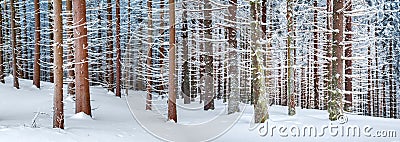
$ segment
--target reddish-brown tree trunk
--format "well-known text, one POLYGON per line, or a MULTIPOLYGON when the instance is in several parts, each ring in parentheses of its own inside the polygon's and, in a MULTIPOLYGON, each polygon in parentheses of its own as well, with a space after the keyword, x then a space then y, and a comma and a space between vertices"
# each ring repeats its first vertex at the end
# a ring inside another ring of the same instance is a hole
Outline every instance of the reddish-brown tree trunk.
POLYGON ((108 43, 107 58, 106 57, 107 63, 107 67, 108 77, 107 81, 108 85, 108 91, 113 92, 114 92, 114 84, 113 86, 114 81, 114 77, 113 62, 113 38, 112 27, 113 29, 112 22, 112 5, 111 0, 107 0, 107 10, 108 28, 107 35, 108 39, 108 43))
POLYGON ((40 7, 39 0, 34 0, 35 18, 35 40, 34 57, 34 63, 33 80, 33 84, 38 88, 40 88, 40 7))
POLYGON ((54 31, 53 29, 54 37, 54 53, 53 51, 54 59, 54 92, 54 105, 53 109, 54 113, 53 118, 53 128, 59 128, 64 129, 64 121, 63 100, 63 49, 62 45, 63 41, 63 37, 62 16, 61 17, 62 11, 62 0, 55 0, 53 1, 54 11, 54 31))
POLYGON ((17 54, 18 50, 16 46, 17 42, 16 35, 16 30, 15 15, 14 0, 10 0, 10 5, 11 15, 10 19, 11 27, 11 37, 12 55, 13 60, 12 63, 13 73, 14 83, 14 87, 18 89, 19 89, 18 71, 17 58, 17 54))
POLYGON ((87 41, 88 41, 87 37, 86 18, 86 0, 73 0, 73 12, 74 22, 77 26, 74 29, 74 35, 75 43, 74 41, 75 49, 75 61, 77 61, 75 68, 76 78, 76 113, 83 112, 88 115, 91 115, 90 97, 89 88, 88 64, 87 41))
POLYGON ((68 28, 67 29, 67 47, 68 49, 67 62, 70 63, 70 66, 68 66, 68 76, 69 80, 68 87, 68 94, 71 95, 75 95, 75 74, 74 67, 75 69, 74 60, 74 55, 73 42, 72 37, 73 39, 73 31, 72 27, 73 23, 72 12, 72 1, 70 0, 66 0, 66 13, 68 13, 67 16, 67 21, 66 23, 68 28))
POLYGON ((116 51, 117 55, 116 62, 116 95, 117 97, 121 97, 121 57, 120 40, 120 1, 118 0, 115 1, 116 5, 116 51))
POLYGON ((169 46, 170 44, 169 53, 169 86, 168 88, 169 90, 168 95, 169 93, 168 110, 168 119, 177 122, 176 103, 176 88, 175 75, 176 61, 175 52, 176 54, 175 47, 175 4, 174 0, 169 0, 169 12, 170 18, 169 16, 170 27, 169 32, 170 30, 170 35, 169 46))

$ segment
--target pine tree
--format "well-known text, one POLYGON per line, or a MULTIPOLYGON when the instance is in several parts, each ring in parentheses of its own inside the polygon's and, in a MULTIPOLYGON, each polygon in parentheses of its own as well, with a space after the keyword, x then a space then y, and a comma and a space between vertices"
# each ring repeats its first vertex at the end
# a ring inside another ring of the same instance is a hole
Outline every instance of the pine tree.
MULTIPOLYGON (((345 98, 346 102, 345 103, 344 110, 349 111, 350 111, 350 107, 352 106, 352 76, 351 78, 352 72, 352 61, 351 59, 347 59, 346 61, 345 59, 345 89, 346 93, 345 94, 345 98)), ((345 29, 347 33, 345 36, 345 41, 347 42, 345 52, 345 57, 348 58, 352 57, 352 17, 350 16, 346 16, 346 22, 345 29)), ((346 5, 346 11, 352 11, 352 0, 347 0, 346 5)))
POLYGON ((40 27, 40 5, 39 0, 34 0, 35 18, 35 42, 34 59, 34 63, 33 80, 33 84, 38 88, 40 88, 40 30, 41 32, 40 27))
MULTIPOLYGON (((317 33, 318 27, 318 11, 315 9, 314 12, 313 22, 314 32, 313 31, 314 40, 313 44, 314 48, 314 85, 314 109, 319 109, 319 78, 318 65, 319 67, 318 60, 318 31, 317 33)), ((316 0, 314 0, 313 4, 314 8, 318 8, 318 1, 316 0)))
POLYGON ((89 90, 88 71, 88 56, 87 49, 88 45, 87 40, 88 40, 87 36, 86 19, 86 0, 73 0, 73 11, 74 23, 80 26, 76 26, 74 30, 74 34, 75 42, 74 41, 75 49, 75 61, 77 62, 75 67, 76 79, 76 113, 83 112, 88 115, 91 115, 90 96, 89 90))
MULTIPOLYGON (((53 26, 53 22, 54 20, 52 16, 53 14, 53 0, 48 0, 48 23, 50 31, 49 36, 49 43, 47 44, 52 45, 53 45, 54 41, 54 35, 52 31, 54 27, 53 26)), ((50 66, 49 69, 50 69, 49 74, 51 84, 52 83, 54 83, 54 70, 53 66, 50 66)), ((50 52, 49 63, 52 64, 53 64, 54 60, 54 57, 52 53, 53 53, 53 48, 50 48, 50 52)))
POLYGON ((146 106, 146 110, 151 110, 152 108, 152 79, 151 75, 152 75, 151 69, 152 65, 152 16, 152 0, 148 0, 147 2, 148 14, 148 24, 147 22, 148 30, 148 46, 147 63, 147 95, 146 106))
POLYGON ((175 77, 176 59, 175 40, 175 1, 173 0, 169 0, 169 13, 170 17, 169 18, 170 25, 169 32, 170 30, 169 51, 169 86, 168 91, 169 89, 168 108, 168 120, 172 120, 177 123, 176 103, 176 86, 175 77))
POLYGON ((107 0, 107 18, 108 22, 107 25, 108 31, 107 29, 107 34, 108 40, 107 38, 108 44, 107 53, 106 57, 107 63, 107 73, 108 77, 107 81, 108 87, 108 91, 113 92, 114 92, 114 84, 113 86, 114 81, 114 77, 113 62, 113 34, 112 27, 113 29, 112 18, 112 5, 111 0, 107 0))
POLYGON ((54 59, 54 92, 54 105, 53 110, 54 108, 53 123, 53 128, 59 128, 64 129, 64 120, 63 99, 63 46, 62 48, 63 41, 63 37, 62 32, 63 34, 62 17, 62 0, 55 0, 53 1, 54 11, 54 31, 53 29, 54 37, 54 53, 53 51, 54 59))
POLYGON ((189 65, 188 50, 189 52, 188 45, 188 27, 187 12, 188 14, 187 7, 187 2, 183 1, 182 2, 182 6, 183 10, 182 15, 182 35, 183 61, 182 70, 183 68, 183 79, 181 89, 182 87, 183 96, 184 100, 184 104, 190 104, 190 84, 189 65))

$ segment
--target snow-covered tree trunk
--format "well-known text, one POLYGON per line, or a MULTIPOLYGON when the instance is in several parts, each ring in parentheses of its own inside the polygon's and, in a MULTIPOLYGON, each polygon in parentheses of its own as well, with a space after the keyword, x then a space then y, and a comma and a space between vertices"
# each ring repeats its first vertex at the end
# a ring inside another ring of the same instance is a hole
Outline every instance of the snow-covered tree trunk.
MULTIPOLYGON (((52 31, 54 27, 53 28, 53 24, 52 24, 54 20, 53 19, 52 14, 53 16, 53 3, 52 5, 53 1, 52 0, 48 0, 48 23, 50 23, 48 28, 50 29, 49 38, 49 45, 53 45, 54 41, 54 35, 52 31)), ((54 71, 53 66, 50 66, 49 69, 50 69, 49 71, 49 75, 50 79, 49 79, 51 83, 54 83, 54 71)), ((53 48, 49 48, 50 50, 50 54, 49 61, 50 64, 53 64, 54 60, 54 56, 51 53, 53 53, 53 48)))
POLYGON ((204 110, 214 109, 214 76, 213 61, 214 57, 212 40, 212 8, 211 1, 209 0, 204 0, 205 5, 204 6, 204 21, 205 37, 205 56, 204 58, 205 64, 204 83, 205 81, 204 92, 204 110))
POLYGON ((176 103, 176 84, 175 80, 176 76, 175 77, 176 59, 175 40, 175 0, 169 0, 169 20, 170 24, 169 29, 170 33, 169 40, 169 84, 168 92, 169 94, 168 105, 168 120, 172 120, 177 123, 176 103))
POLYGON ((83 112, 88 115, 91 115, 90 96, 89 88, 88 63, 88 42, 87 44, 88 39, 87 35, 86 18, 86 0, 73 0, 73 16, 74 22, 77 26, 74 29, 74 35, 75 43, 74 41, 75 49, 75 58, 76 64, 75 68, 76 78, 76 113, 83 112))
POLYGON ((74 60, 74 56, 73 37, 73 31, 72 27, 73 23, 72 10, 72 1, 70 0, 66 0, 66 10, 67 16, 66 14, 67 23, 66 21, 67 27, 66 31, 67 35, 67 48, 68 50, 67 61, 69 65, 68 68, 68 81, 69 79, 68 86, 68 95, 75 95, 75 74, 74 67, 75 69, 74 60))
POLYGON ((114 78, 113 59, 113 32, 112 27, 113 29, 112 12, 112 5, 111 0, 107 0, 107 38, 108 36, 107 42, 108 40, 107 47, 107 56, 106 54, 107 67, 106 71, 107 71, 107 87, 109 92, 114 92, 114 78))
POLYGON ((151 110, 152 108, 152 73, 151 69, 152 65, 152 27, 153 22, 152 21, 152 0, 148 0, 147 2, 148 14, 147 24, 148 32, 148 46, 147 61, 147 75, 146 73, 147 79, 147 95, 146 106, 146 110, 151 110))
POLYGON ((332 49, 333 53, 332 66, 332 84, 331 82, 332 88, 332 92, 329 97, 328 105, 329 119, 335 121, 333 120, 337 120, 340 115, 342 115, 343 111, 343 105, 342 101, 343 97, 343 79, 344 75, 343 71, 344 71, 343 61, 342 56, 343 58, 343 52, 344 42, 343 44, 344 35, 343 30, 344 32, 344 0, 333 0, 333 44, 332 49))
POLYGON ((292 46, 294 30, 293 25, 293 1, 291 0, 287 0, 287 16, 286 14, 287 22, 287 32, 288 30, 287 39, 287 67, 287 88, 286 86, 287 92, 287 96, 288 102, 287 100, 288 111, 288 115, 295 115, 296 111, 295 110, 296 103, 295 105, 295 96, 293 90, 293 82, 292 75, 293 77, 292 56, 294 55, 291 55, 293 51, 292 46))
MULTIPOLYGON (((319 109, 319 74, 318 69, 319 65, 318 58, 318 31, 317 33, 318 27, 318 12, 316 9, 314 10, 313 19, 313 30, 314 30, 313 34, 314 38, 313 36, 314 56, 314 70, 313 68, 314 74, 314 109, 319 109)), ((316 8, 318 7, 318 1, 316 0, 314 0, 313 5, 314 8, 316 8)))
POLYGON ((262 62, 262 57, 263 57, 260 44, 259 44, 261 36, 261 30, 258 13, 260 6, 259 8, 258 0, 253 0, 255 1, 250 1, 250 8, 251 18, 252 18, 250 23, 251 31, 251 46, 253 57, 252 55, 253 73, 253 80, 254 82, 252 87, 255 99, 254 100, 254 115, 255 123, 264 123, 269 117, 268 111, 269 97, 267 96, 264 76, 265 78, 265 73, 263 69, 262 62))
POLYGON ((64 129, 64 125, 63 94, 63 46, 62 48, 63 41, 63 37, 62 14, 62 0, 55 0, 53 1, 54 11, 54 30, 52 31, 54 34, 54 43, 55 43, 52 48, 54 48, 53 52, 54 60, 54 93, 54 105, 53 109, 54 113, 53 118, 53 128, 59 128, 64 129))
POLYGON ((182 39, 183 57, 183 63, 182 67, 183 71, 183 76, 182 87, 181 85, 184 100, 184 104, 189 104, 190 102, 190 78, 189 65, 188 50, 189 52, 188 45, 188 27, 187 12, 188 14, 187 7, 187 2, 183 1, 182 2, 182 6, 183 10, 182 15, 182 19, 183 23, 182 28, 182 39))
MULTIPOLYGON (((345 62, 345 92, 345 99, 346 101, 344 106, 344 110, 349 111, 351 111, 350 108, 352 105, 352 98, 353 100, 352 91, 352 76, 351 78, 352 72, 352 60, 350 59, 346 59, 345 62)), ((345 31, 347 32, 345 35, 345 39, 346 43, 345 47, 345 57, 347 58, 351 58, 352 56, 352 16, 346 16, 346 20, 345 31)), ((347 0, 346 3, 346 11, 352 11, 352 0, 347 0)))
MULTIPOLYGON (((332 0, 327 0, 327 6, 326 4, 327 12, 327 21, 326 26, 327 32, 325 33, 326 35, 326 46, 325 44, 326 55, 325 55, 328 60, 325 64, 324 66, 325 66, 328 73, 324 76, 324 84, 327 89, 326 94, 327 94, 328 98, 332 92, 331 93, 332 87, 331 83, 332 77, 332 36, 332 31, 331 33, 332 27, 332 18, 331 14, 332 10, 332 0)), ((322 104, 325 104, 323 108, 324 110, 328 108, 326 107, 328 106, 325 100, 324 98, 323 102, 325 102, 322 104)), ((326 100, 329 99, 329 98, 326 99, 326 100)))
POLYGON ((230 27, 228 27, 228 38, 229 66, 228 73, 230 89, 228 101, 228 114, 231 114, 239 111, 240 94, 239 83, 239 57, 237 45, 236 34, 237 32, 235 20, 236 21, 237 4, 237 0, 231 0, 228 9, 229 14, 228 19, 233 22, 231 24, 230 22, 230 27))

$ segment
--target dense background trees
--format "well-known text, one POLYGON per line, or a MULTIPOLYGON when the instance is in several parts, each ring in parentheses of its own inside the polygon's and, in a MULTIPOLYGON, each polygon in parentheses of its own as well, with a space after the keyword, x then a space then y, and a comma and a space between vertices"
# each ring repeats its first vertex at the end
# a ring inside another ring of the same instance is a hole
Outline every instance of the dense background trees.
MULTIPOLYGON (((228 102, 228 112, 233 113, 239 111, 237 106, 241 103, 253 104, 259 113, 258 122, 264 121, 262 116, 267 116, 267 107, 271 104, 288 106, 290 115, 294 115, 296 106, 301 108, 330 110, 332 121, 345 112, 380 117, 399 118, 399 59, 399 2, 388 0, 381 1, 369 0, 358 1, 344 0, 320 0, 278 1, 253 0, 181 1, 151 0, 147 1, 129 0, 98 0, 88 1, 68 0, 62 2, 62 48, 63 82, 68 84, 68 95, 74 95, 76 90, 77 112, 82 111, 90 115, 89 98, 89 85, 104 87, 118 96, 124 95, 121 89, 148 91, 146 109, 152 109, 152 102, 166 97, 175 100, 171 95, 176 95, 178 102, 182 98, 186 104, 196 102, 203 103, 203 110, 212 110, 214 99, 228 102)), ((57 70, 54 44, 61 41, 52 37, 55 28, 52 3, 45 0, 26 1, 22 0, 6 0, 1 4, 0 53, 0 83, 5 75, 14 75, 14 87, 19 88, 18 79, 33 79, 35 87, 40 88, 40 81, 52 82, 52 72, 57 70)))

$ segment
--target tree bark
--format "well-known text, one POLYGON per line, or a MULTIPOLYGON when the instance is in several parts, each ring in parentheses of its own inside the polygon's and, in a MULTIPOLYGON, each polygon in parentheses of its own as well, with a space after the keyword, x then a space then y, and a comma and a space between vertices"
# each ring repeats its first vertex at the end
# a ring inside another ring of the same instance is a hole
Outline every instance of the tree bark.
POLYGON ((333 37, 333 44, 332 49, 334 58, 332 61, 332 68, 333 66, 332 73, 332 94, 330 94, 329 99, 328 105, 329 119, 333 121, 338 119, 343 113, 343 105, 342 101, 343 95, 342 96, 343 86, 343 77, 344 75, 343 70, 344 70, 343 65, 343 58, 342 60, 343 53, 343 49, 344 45, 343 41, 344 33, 343 34, 344 28, 344 21, 343 23, 344 18, 344 14, 343 10, 344 6, 344 0, 333 0, 333 30, 334 28, 333 37))
POLYGON ((147 4, 148 10, 148 31, 148 46, 147 63, 147 95, 146 106, 146 110, 151 110, 152 108, 152 76, 151 66, 152 68, 152 0, 148 0, 147 4))
POLYGON ((204 11, 204 16, 205 20, 204 21, 205 37, 206 42, 205 43, 205 50, 206 54, 204 58, 205 62, 205 74, 204 78, 205 83, 204 96, 204 110, 208 110, 210 109, 214 110, 214 76, 213 61, 214 57, 213 52, 213 45, 211 41, 212 39, 212 8, 211 1, 209 0, 204 0, 205 5, 204 6, 205 10, 204 11))
POLYGON ((53 123, 53 128, 59 128, 64 129, 64 120, 63 99, 63 49, 62 45, 63 41, 63 37, 62 14, 62 0, 55 0, 53 1, 54 11, 54 30, 53 30, 55 42, 54 47, 54 76, 54 105, 53 110, 54 108, 53 123))
POLYGON ((73 0, 73 5, 74 23, 80 26, 76 26, 74 30, 75 46, 75 61, 77 61, 75 68, 76 78, 76 113, 83 112, 88 115, 91 115, 90 96, 89 90, 88 61, 87 45, 88 38, 87 38, 86 17, 86 0, 73 0))
MULTIPOLYGON (((350 108, 352 105, 352 92, 351 94, 352 88, 352 76, 351 78, 352 72, 352 61, 351 59, 347 59, 346 61, 345 59, 345 89, 346 93, 345 94, 345 98, 346 102, 344 108, 347 111, 351 111, 350 108)), ((350 16, 346 16, 346 23, 345 28, 346 32, 348 32, 345 36, 345 41, 349 43, 346 44, 345 55, 347 58, 352 57, 352 17, 350 16)), ((352 11, 352 0, 347 0, 350 1, 346 3, 347 7, 346 6, 347 11, 352 11)))
POLYGON ((234 23, 230 23, 230 25, 227 32, 229 56, 229 71, 228 71, 230 82, 230 86, 231 90, 229 91, 228 106, 228 114, 233 114, 231 113, 239 112, 240 93, 239 86, 239 59, 237 51, 237 41, 236 36, 237 32, 236 25, 235 23, 237 19, 236 15, 237 11, 237 0, 230 0, 228 10, 229 14, 228 19, 234 23))
POLYGON ((107 34, 108 40, 108 47, 106 61, 107 59, 107 67, 108 77, 107 81, 108 87, 108 91, 113 92, 114 92, 114 84, 113 86, 114 81, 114 77, 113 62, 113 34, 112 27, 113 29, 112 18, 112 5, 111 0, 107 0, 107 10, 108 28, 107 34))
POLYGON ((116 5, 116 51, 117 55, 116 62, 116 95, 117 97, 121 97, 121 57, 120 40, 120 1, 118 0, 115 1, 116 5))
POLYGON ((67 22, 66 21, 67 27, 68 27, 66 32, 67 34, 67 47, 68 49, 67 62, 71 64, 68 67, 68 80, 69 78, 68 87, 68 94, 71 95, 75 95, 75 70, 74 72, 75 65, 74 56, 73 37, 73 31, 72 27, 73 23, 72 10, 72 1, 70 0, 66 0, 66 4, 67 22))
MULTIPOLYGON (((54 28, 52 24, 53 24, 53 20, 54 21, 52 16, 50 15, 53 15, 53 7, 52 2, 53 2, 52 0, 48 0, 48 19, 50 32, 49 35, 49 45, 53 45, 54 41, 54 37, 53 30, 54 28)), ((49 67, 50 71, 50 82, 53 83, 54 83, 54 73, 53 75, 54 71, 53 66, 51 66, 49 67)), ((49 60, 50 64, 53 64, 54 62, 54 58, 52 54, 51 53, 53 53, 53 48, 50 48, 50 54, 49 60)))
POLYGON ((12 64, 13 71, 14 85, 15 88, 19 89, 18 71, 17 58, 17 54, 18 50, 16 46, 17 43, 16 38, 16 30, 15 15, 14 0, 10 0, 10 7, 11 15, 10 19, 11 27, 11 37, 12 55, 13 60, 12 62, 13 66, 12 64))
POLYGON ((291 0, 287 0, 287 13, 286 17, 288 22, 287 25, 288 30, 287 45, 287 82, 286 86, 287 84, 286 90, 287 88, 287 96, 288 102, 287 100, 288 111, 288 115, 295 115, 296 111, 295 110, 296 103, 295 105, 295 97, 293 91, 292 93, 293 87, 292 74, 293 70, 292 63, 292 55, 291 55, 293 51, 292 46, 294 29, 293 26, 293 1, 291 0))
MULTIPOLYGON (((313 69, 314 73, 314 109, 319 109, 319 77, 318 66, 319 68, 318 59, 318 31, 317 33, 318 27, 318 11, 315 8, 314 12, 313 22, 314 32, 313 31, 314 39, 314 71, 313 69)), ((316 0, 314 0, 313 6, 316 8, 318 7, 318 1, 316 0)))
POLYGON ((188 45, 188 30, 187 11, 187 2, 183 1, 182 2, 182 9, 183 7, 182 18, 183 23, 182 30, 182 37, 183 55, 183 65, 182 70, 183 68, 183 74, 182 89, 184 101, 184 104, 190 104, 190 82, 189 65, 188 50, 189 52, 188 45))
POLYGON ((40 88, 40 7, 39 0, 34 0, 35 18, 35 44, 34 59, 34 63, 33 80, 33 84, 38 88, 40 88))
POLYGON ((169 88, 168 113, 168 120, 172 120, 176 123, 177 122, 176 103, 176 88, 175 75, 176 61, 176 57, 175 52, 176 54, 175 45, 175 1, 173 0, 169 0, 169 12, 170 18, 169 16, 170 27, 169 32, 170 30, 170 35, 169 46, 170 44, 169 53, 169 88))

